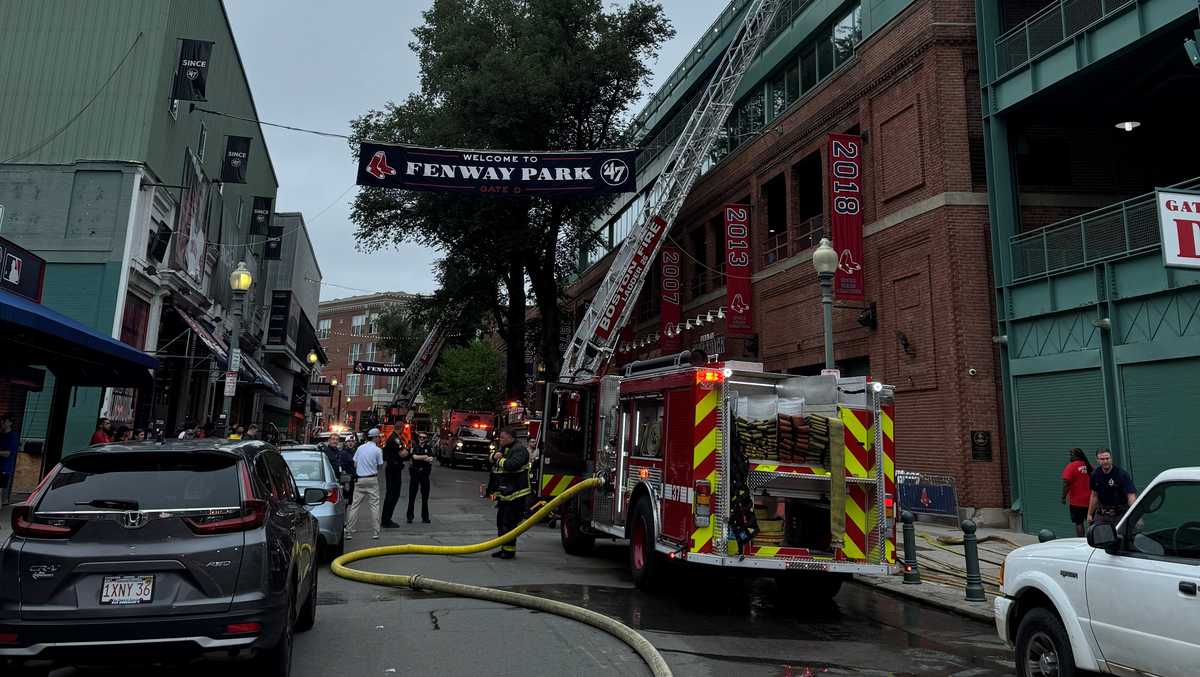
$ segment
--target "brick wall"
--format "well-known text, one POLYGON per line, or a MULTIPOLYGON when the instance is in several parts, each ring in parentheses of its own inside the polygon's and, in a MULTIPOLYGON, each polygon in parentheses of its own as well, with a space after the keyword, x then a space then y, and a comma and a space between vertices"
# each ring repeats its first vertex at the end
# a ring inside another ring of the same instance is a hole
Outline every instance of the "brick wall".
MULTIPOLYGON (((866 296, 877 305, 878 326, 873 330, 858 324, 858 309, 834 310, 835 361, 869 358, 871 376, 897 386, 896 432, 899 469, 951 474, 957 479, 962 505, 1005 506, 1005 470, 998 365, 991 337, 995 334, 986 199, 978 166, 973 169, 972 147, 982 138, 972 3, 928 0, 914 3, 892 23, 861 45, 856 60, 769 126, 761 135, 698 180, 672 230, 673 236, 719 216, 722 204, 750 196, 754 210, 752 236, 757 281, 753 284, 754 323, 759 337, 757 357, 772 371, 811 369, 824 361, 818 284, 807 249, 767 268, 761 258, 767 232, 761 186, 785 171, 790 192, 794 164, 814 152, 824 155, 827 133, 853 131, 864 133, 864 196, 866 296), (994 447, 991 461, 971 460, 970 431, 990 431, 994 447)), ((572 296, 587 298, 605 270, 599 265, 572 290, 572 296)), ((686 346, 707 332, 724 333, 720 322, 684 336, 686 346)), ((742 357, 746 347, 731 339, 726 357, 742 357)), ((722 304, 725 297, 684 310, 684 317, 695 316, 700 308, 722 304)), ((789 226, 795 223, 796 201, 789 196, 789 226)), ((828 205, 827 173, 821 189, 828 205)), ((636 357, 655 355, 652 347, 636 357)))

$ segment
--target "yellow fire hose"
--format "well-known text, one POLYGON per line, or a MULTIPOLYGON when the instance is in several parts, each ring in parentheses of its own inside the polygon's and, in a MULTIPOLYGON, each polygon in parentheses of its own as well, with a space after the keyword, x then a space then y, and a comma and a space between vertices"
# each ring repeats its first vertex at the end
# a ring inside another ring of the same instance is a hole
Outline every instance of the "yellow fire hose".
POLYGON ((578 493, 602 485, 604 480, 592 478, 575 485, 543 506, 509 533, 478 544, 449 546, 418 544, 373 547, 344 554, 333 561, 331 571, 341 578, 365 583, 431 591, 511 605, 554 614, 584 623, 605 631, 631 647, 645 661, 654 677, 671 677, 672 673, 664 659, 649 641, 631 628, 614 619, 578 606, 535 596, 492 588, 445 581, 414 575, 374 573, 351 568, 347 565, 362 560, 378 557, 409 554, 464 555, 488 551, 509 542, 541 521, 554 509, 578 493))

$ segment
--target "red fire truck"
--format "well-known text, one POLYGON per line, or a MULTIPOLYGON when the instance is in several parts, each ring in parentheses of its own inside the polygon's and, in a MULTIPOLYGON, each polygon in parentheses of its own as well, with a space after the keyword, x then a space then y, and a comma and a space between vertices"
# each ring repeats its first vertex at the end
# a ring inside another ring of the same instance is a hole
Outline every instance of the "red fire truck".
POLYGON ((843 580, 853 573, 886 574, 895 568, 895 482, 892 387, 860 377, 802 376, 764 372, 760 363, 731 362, 693 366, 683 354, 629 364, 620 375, 606 375, 590 383, 556 383, 548 387, 543 433, 541 495, 554 497, 590 475, 607 479, 604 487, 585 492, 567 505, 560 527, 563 547, 570 554, 587 554, 597 537, 624 538, 630 542, 629 564, 637 586, 650 587, 669 559, 699 565, 753 569, 779 577, 780 584, 809 596, 836 594, 843 580))

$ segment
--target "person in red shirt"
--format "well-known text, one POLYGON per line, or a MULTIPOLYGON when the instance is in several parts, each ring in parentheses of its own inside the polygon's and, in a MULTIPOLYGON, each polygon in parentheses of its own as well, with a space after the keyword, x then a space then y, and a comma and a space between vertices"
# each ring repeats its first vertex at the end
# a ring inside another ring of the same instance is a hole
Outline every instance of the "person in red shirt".
POLYGON ((103 417, 98 420, 96 429, 91 438, 90 444, 94 445, 99 444, 106 444, 112 442, 112 431, 111 422, 106 418, 103 417))
POLYGON ((1080 448, 1074 448, 1069 451, 1070 461, 1062 472, 1061 477, 1063 485, 1061 502, 1069 505, 1071 520, 1074 524, 1077 537, 1083 537, 1091 493, 1089 481, 1092 471, 1092 467, 1085 454, 1080 448))

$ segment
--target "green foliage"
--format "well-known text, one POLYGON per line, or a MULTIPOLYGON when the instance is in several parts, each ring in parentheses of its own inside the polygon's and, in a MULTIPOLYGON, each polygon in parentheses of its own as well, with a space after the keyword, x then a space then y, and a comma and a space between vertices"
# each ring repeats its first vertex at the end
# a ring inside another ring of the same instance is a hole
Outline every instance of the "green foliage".
POLYGON ((395 305, 382 312, 377 321, 379 337, 379 346, 392 354, 394 363, 407 365, 411 362, 428 332, 426 324, 415 313, 416 309, 395 305))
MULTIPOLYGON (((421 89, 403 101, 370 111, 352 122, 354 138, 420 145, 503 150, 581 150, 629 147, 627 111, 641 96, 651 72, 646 63, 657 55, 659 45, 674 34, 658 2, 636 0, 606 9, 602 0, 434 0, 411 44, 421 67, 421 89)), ((524 315, 526 276, 543 321, 539 354, 556 370, 561 280, 573 265, 581 247, 590 246, 590 223, 610 205, 611 198, 505 198, 361 188, 351 211, 359 247, 373 249, 397 242, 418 242, 447 252, 439 267, 442 306, 459 301, 482 315, 490 312, 510 351, 524 355, 524 315), (523 310, 504 313, 509 299, 523 310)), ((520 360, 507 367, 520 371, 520 360)))
POLYGON ((439 413, 445 409, 494 410, 502 398, 504 378, 502 356, 494 347, 476 338, 465 346, 449 348, 443 351, 433 376, 422 390, 429 411, 439 413))

